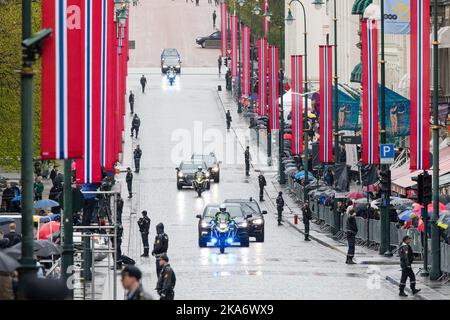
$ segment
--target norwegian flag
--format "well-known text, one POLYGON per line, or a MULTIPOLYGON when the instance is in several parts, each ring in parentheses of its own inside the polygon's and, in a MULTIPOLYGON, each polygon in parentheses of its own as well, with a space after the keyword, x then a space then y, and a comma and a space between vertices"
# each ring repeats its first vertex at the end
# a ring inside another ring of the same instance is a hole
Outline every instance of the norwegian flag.
POLYGON ((268 48, 267 39, 261 37, 258 41, 258 80, 259 78, 258 85, 258 114, 261 116, 266 116, 267 112, 267 74, 268 66, 267 68, 268 56, 267 58, 268 52, 268 48))
POLYGON ((364 164, 379 164, 379 146, 378 113, 378 36, 376 20, 363 19, 361 22, 362 42, 362 66, 363 84, 362 82, 363 92, 362 115, 362 160, 364 164))
POLYGON ((303 57, 300 55, 291 55, 291 69, 292 67, 291 76, 292 104, 292 142, 291 147, 293 155, 297 155, 302 153, 303 145, 302 146, 303 128, 303 100, 302 96, 303 92, 303 77, 302 73, 303 67, 303 57))
POLYGON ((72 159, 81 158, 83 154, 83 138, 78 132, 83 125, 83 112, 82 108, 84 97, 84 76, 83 69, 79 67, 85 62, 83 53, 85 48, 84 42, 83 17, 81 13, 84 7, 84 0, 64 0, 56 1, 44 0, 42 4, 42 28, 52 28, 52 34, 45 42, 42 52, 42 109, 41 132, 41 159, 72 159))
POLYGON ((221 26, 221 53, 222 57, 226 57, 227 53, 228 46, 228 42, 227 17, 227 6, 226 4, 223 0, 220 4, 220 12, 221 22, 220 20, 221 26))
POLYGON ((233 78, 238 76, 238 64, 237 66, 238 60, 238 21, 237 16, 232 15, 230 19, 232 20, 230 21, 231 27, 231 75, 233 78))
POLYGON ((333 161, 332 142, 333 131, 332 120, 332 46, 328 45, 321 45, 319 48, 320 72, 320 117, 319 130, 320 134, 319 147, 319 161, 323 163, 330 163, 333 161))
POLYGON ((270 130, 279 130, 279 105, 278 101, 279 95, 279 78, 278 74, 279 68, 279 51, 277 47, 273 46, 269 46, 269 126, 270 130))
POLYGON ((242 68, 243 66, 242 75, 242 94, 247 97, 250 96, 251 88, 251 83, 250 79, 251 75, 251 64, 250 49, 251 51, 250 43, 250 39, 251 35, 250 28, 246 26, 242 27, 242 68))
POLYGON ((430 0, 417 0, 411 2, 411 74, 410 81, 411 94, 410 92, 411 104, 410 127, 411 128, 410 143, 410 170, 426 170, 430 168, 430 0))

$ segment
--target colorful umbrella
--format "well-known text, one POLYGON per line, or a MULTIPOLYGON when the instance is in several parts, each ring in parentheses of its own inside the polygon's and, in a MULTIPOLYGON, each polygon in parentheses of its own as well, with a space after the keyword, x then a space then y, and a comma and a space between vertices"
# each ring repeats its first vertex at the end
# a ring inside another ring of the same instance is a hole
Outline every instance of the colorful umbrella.
POLYGON ((40 239, 47 240, 51 234, 52 234, 60 230, 60 222, 55 221, 51 221, 43 225, 39 230, 38 235, 38 239, 40 239))
POLYGON ((407 210, 402 212, 398 215, 398 219, 401 220, 406 221, 410 221, 414 218, 418 217, 417 214, 417 212, 412 210, 407 210))
POLYGON ((345 196, 350 199, 359 199, 366 198, 366 195, 364 193, 360 192, 351 192, 345 196))
MULTIPOLYGON (((440 201, 439 204, 439 212, 443 211, 447 211, 450 209, 442 203, 440 201)), ((428 214, 430 215, 434 213, 433 208, 434 204, 432 203, 430 203, 427 208, 428 210, 428 214)), ((422 205, 418 204, 417 204, 411 209, 415 211, 420 212, 423 207, 422 205)))
POLYGON ((447 230, 450 223, 450 212, 446 211, 448 212, 442 212, 438 220, 437 225, 441 228, 447 230))
POLYGON ((59 203, 53 200, 47 199, 42 199, 44 200, 35 201, 33 207, 35 209, 39 209, 56 207, 60 206, 59 203))

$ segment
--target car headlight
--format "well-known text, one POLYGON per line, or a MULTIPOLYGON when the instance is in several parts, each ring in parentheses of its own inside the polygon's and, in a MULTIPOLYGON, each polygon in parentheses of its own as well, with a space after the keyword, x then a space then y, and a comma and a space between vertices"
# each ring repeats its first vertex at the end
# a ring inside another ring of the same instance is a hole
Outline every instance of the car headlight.
POLYGON ((176 68, 179 69, 180 69, 180 65, 177 65, 176 68))
POLYGON ((167 65, 163 65, 163 68, 168 68, 168 66, 167 65))
POLYGON ((218 172, 219 171, 219 167, 215 167, 211 170, 214 172, 218 172))
POLYGON ((208 171, 206 174, 205 172, 205 176, 208 178, 210 175, 208 171))
POLYGON ((248 225, 246 221, 242 222, 237 225, 242 228, 246 228, 248 225))
POLYGON ((182 178, 184 175, 182 172, 179 172, 178 175, 178 177, 182 178))
POLYGON ((253 220, 253 224, 260 225, 263 223, 263 219, 258 218, 258 219, 253 220))
POLYGON ((202 221, 201 223, 201 227, 204 228, 205 228, 209 227, 209 223, 205 221, 202 221))

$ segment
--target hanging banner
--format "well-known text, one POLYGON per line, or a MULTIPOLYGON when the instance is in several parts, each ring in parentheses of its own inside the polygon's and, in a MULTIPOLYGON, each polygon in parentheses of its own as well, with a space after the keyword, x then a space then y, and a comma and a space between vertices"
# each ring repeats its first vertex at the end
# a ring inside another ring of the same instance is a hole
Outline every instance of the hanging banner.
POLYGON ((365 19, 361 21, 362 25, 361 29, 362 35, 362 74, 363 80, 362 84, 363 90, 362 113, 362 158, 363 164, 379 164, 379 151, 378 108, 378 37, 376 20, 369 20, 365 19))
POLYGON ((247 97, 249 97, 251 92, 251 68, 250 45, 250 41, 251 35, 250 28, 245 25, 242 29, 242 86, 242 94, 247 97))
POLYGON ((267 53, 268 55, 267 39, 261 37, 258 41, 258 115, 262 116, 266 116, 267 112, 267 53))
POLYGON ((221 28, 221 53, 222 57, 227 57, 228 41, 227 18, 227 6, 225 2, 221 0, 220 7, 220 12, 221 22, 220 20, 221 28))
POLYGON ((430 0, 418 0, 411 3, 411 70, 410 85, 411 111, 410 162, 410 166, 411 170, 427 170, 430 166, 430 157, 429 153, 430 149, 430 0))
POLYGON ((279 95, 279 83, 278 79, 279 63, 279 51, 277 47, 273 46, 269 46, 269 100, 269 126, 270 130, 279 130, 279 103, 278 99, 279 95))
POLYGON ((41 159, 72 159, 81 158, 83 154, 83 141, 79 131, 83 124, 83 115, 82 108, 83 100, 84 76, 83 69, 79 67, 84 64, 84 31, 82 27, 82 10, 84 6, 84 0, 63 0, 59 1, 42 1, 42 27, 52 29, 52 35, 45 41, 42 52, 42 92, 41 149, 41 159))
POLYGON ((333 117, 332 112, 332 46, 319 45, 320 76, 319 74, 320 82, 320 89, 319 93, 320 97, 320 106, 319 129, 320 136, 319 145, 319 161, 323 163, 329 163, 333 162, 333 125, 332 121, 333 117))
POLYGON ((230 19, 231 27, 231 76, 234 78, 238 76, 238 28, 238 21, 237 16, 232 15, 230 19))
POLYGON ((411 13, 410 0, 384 0, 385 6, 384 5, 385 17, 385 34, 410 34, 410 25, 411 13))
POLYGON ((303 90, 303 76, 302 72, 303 68, 303 57, 299 55, 291 55, 291 69, 292 67, 291 76, 292 106, 292 113, 291 117, 292 123, 292 140, 291 147, 293 155, 300 155, 303 151, 303 147, 302 143, 303 139, 303 96, 302 98, 303 90))
MULTIPOLYGON (((393 91, 388 88, 385 88, 386 104, 386 112, 385 116, 386 130, 386 137, 387 143, 398 143, 400 139, 406 136, 410 136, 410 101, 406 98, 393 91)), ((381 85, 379 91, 379 93, 381 89, 381 85)), ((380 117, 381 120, 381 114, 380 117)))
MULTIPOLYGON (((270 27, 270 23, 268 18, 263 16, 263 34, 266 38, 269 31, 270 27)), ((264 2, 263 9, 264 11, 263 13, 264 15, 268 7, 268 0, 263 0, 264 2)))
MULTIPOLYGON (((340 89, 338 92, 338 128, 339 131, 343 130, 358 131, 360 128, 359 122, 360 106, 360 98, 356 99, 351 96, 344 91, 340 89)), ((335 111, 334 98, 333 100, 333 116, 335 111)), ((333 85, 333 99, 334 97, 334 92, 337 88, 333 85)))
POLYGON ((86 86, 85 89, 85 101, 83 105, 85 109, 85 120, 83 133, 84 141, 84 156, 82 160, 77 160, 76 171, 76 177, 77 183, 100 183, 101 181, 102 130, 103 125, 102 116, 102 90, 103 86, 102 67, 104 64, 104 59, 103 55, 105 42, 104 37, 106 33, 103 32, 103 22, 105 18, 105 14, 104 1, 92 0, 86 0, 85 19, 86 44, 84 69, 86 86))

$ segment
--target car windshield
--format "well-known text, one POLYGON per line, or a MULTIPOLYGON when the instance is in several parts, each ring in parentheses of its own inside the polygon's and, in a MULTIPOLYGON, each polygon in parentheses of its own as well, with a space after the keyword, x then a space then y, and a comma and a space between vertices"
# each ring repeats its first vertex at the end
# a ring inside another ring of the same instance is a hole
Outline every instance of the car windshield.
MULTIPOLYGON (((235 217, 243 217, 243 212, 240 206, 229 206, 227 207, 227 211, 233 219, 234 216, 235 217)), ((210 206, 205 209, 204 216, 206 218, 213 218, 216 214, 216 213, 220 211, 219 207, 211 206, 210 206)))
POLYGON ((196 169, 200 166, 204 169, 206 169, 206 166, 201 162, 189 162, 185 163, 182 163, 181 167, 179 168, 182 170, 192 170, 196 169))
POLYGON ((242 208, 246 214, 260 214, 260 210, 258 204, 255 202, 241 202, 242 208))
POLYGON ((174 56, 178 57, 179 55, 176 49, 172 48, 173 49, 164 49, 163 53, 161 54, 166 57, 173 56, 174 56))
POLYGON ((178 65, 179 63, 179 62, 178 58, 172 57, 173 56, 165 58, 164 63, 164 64, 169 65, 178 65))

